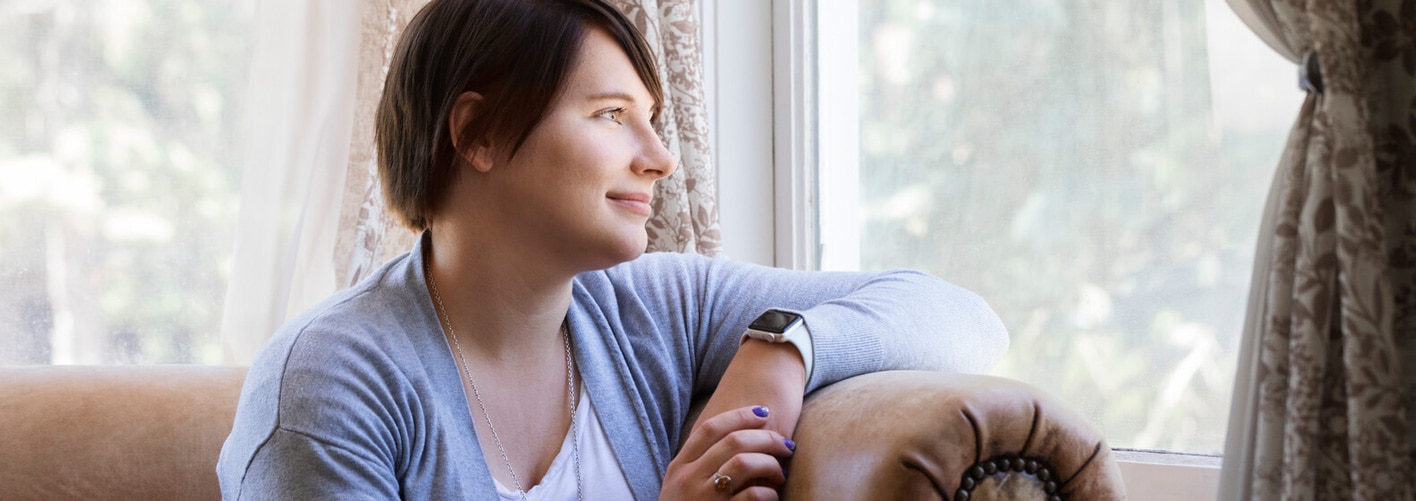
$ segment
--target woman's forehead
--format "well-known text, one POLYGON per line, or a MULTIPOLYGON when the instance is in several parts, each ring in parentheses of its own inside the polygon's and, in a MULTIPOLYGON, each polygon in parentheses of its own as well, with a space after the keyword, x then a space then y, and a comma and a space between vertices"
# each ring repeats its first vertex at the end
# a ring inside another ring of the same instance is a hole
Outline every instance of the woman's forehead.
POLYGON ((645 85, 628 56, 614 38, 600 28, 592 28, 586 32, 573 66, 567 77, 562 97, 579 101, 615 99, 626 100, 638 105, 649 107, 655 105, 654 98, 645 85))

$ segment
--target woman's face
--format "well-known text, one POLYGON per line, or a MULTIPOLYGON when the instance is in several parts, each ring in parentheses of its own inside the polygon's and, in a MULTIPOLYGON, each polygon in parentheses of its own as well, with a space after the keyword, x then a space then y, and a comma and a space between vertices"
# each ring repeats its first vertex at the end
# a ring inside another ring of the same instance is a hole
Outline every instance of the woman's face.
POLYGON ((585 270, 603 268, 639 257, 647 245, 645 225, 649 217, 654 183, 674 171, 678 161, 664 147, 651 125, 654 102, 626 54, 610 36, 599 28, 589 30, 563 90, 514 157, 500 161, 487 174, 498 177, 491 185, 498 215, 511 237, 526 240, 566 259, 572 265, 585 270))

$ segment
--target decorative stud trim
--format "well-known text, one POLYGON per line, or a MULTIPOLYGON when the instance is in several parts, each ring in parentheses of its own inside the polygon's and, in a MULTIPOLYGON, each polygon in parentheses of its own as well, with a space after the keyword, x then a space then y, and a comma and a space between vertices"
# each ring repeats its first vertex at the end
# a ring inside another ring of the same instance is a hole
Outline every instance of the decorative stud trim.
POLYGON ((1016 472, 1033 476, 1041 482, 1048 501, 1065 501, 1059 492, 1051 467, 1038 459, 1026 459, 1019 457, 1007 456, 993 458, 977 463, 966 469, 958 489, 954 496, 954 501, 968 501, 971 497, 973 491, 985 477, 1001 472, 1016 472))

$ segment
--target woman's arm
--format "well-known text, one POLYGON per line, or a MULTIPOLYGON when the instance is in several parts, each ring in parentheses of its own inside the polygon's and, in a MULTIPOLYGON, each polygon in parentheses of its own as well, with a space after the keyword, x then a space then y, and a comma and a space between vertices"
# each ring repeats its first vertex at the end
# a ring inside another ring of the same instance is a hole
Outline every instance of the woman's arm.
POLYGON ((224 499, 340 498, 396 499, 401 491, 395 472, 388 411, 374 395, 394 393, 387 377, 367 371, 351 354, 349 338, 321 332, 305 332, 300 335, 277 336, 250 368, 231 432, 224 445, 216 468, 224 499))
POLYGON ((797 349, 789 344, 771 343, 755 339, 748 339, 743 342, 695 424, 695 428, 706 419, 735 408, 751 405, 762 405, 771 410, 765 427, 788 438, 792 437, 802 406, 807 377, 803 361, 797 349))
MULTIPOLYGON (((640 260, 629 273, 648 287, 637 288, 635 300, 647 303, 658 321, 679 325, 687 335, 689 363, 692 367, 693 394, 713 395, 690 435, 701 434, 703 422, 748 406, 764 405, 772 410, 764 430, 788 438, 794 429, 804 393, 858 374, 895 369, 977 372, 989 370, 1006 350, 1007 336, 998 318, 979 296, 926 274, 908 271, 877 273, 833 273, 793 271, 693 256, 650 254, 640 260), (813 366, 809 375, 795 346, 741 338, 749 322, 771 307, 800 313, 812 340, 813 366)), ((670 467, 671 472, 686 459, 681 453, 670 467)), ((665 490, 669 491, 671 478, 665 478, 665 490)), ((714 471, 696 472, 710 478, 714 471)))
MULTIPOLYGON (((736 357, 754 352, 739 352, 739 344, 748 325, 767 309, 784 309, 800 314, 812 343, 812 367, 803 390, 807 392, 856 375, 884 370, 906 369, 957 372, 987 372, 1007 350, 1008 338, 1002 323, 980 296, 927 274, 906 270, 871 273, 809 272, 763 267, 718 259, 705 262, 699 291, 700 303, 692 334, 699 349, 698 388, 710 390, 721 384, 730 363, 737 365, 736 357)), ((743 348, 759 343, 751 339, 743 348)))

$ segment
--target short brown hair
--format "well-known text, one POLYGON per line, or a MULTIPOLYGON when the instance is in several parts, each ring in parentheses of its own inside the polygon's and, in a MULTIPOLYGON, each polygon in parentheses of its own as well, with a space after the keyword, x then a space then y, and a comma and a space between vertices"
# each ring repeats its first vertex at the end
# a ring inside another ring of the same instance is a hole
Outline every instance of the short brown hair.
POLYGON ((375 119, 375 136, 382 192, 389 207, 407 226, 415 230, 427 229, 433 206, 457 174, 458 156, 450 136, 449 115, 458 97, 469 90, 482 94, 486 105, 464 129, 458 143, 465 145, 486 141, 509 145, 514 156, 559 94, 587 33, 591 27, 604 29, 624 50, 653 98, 656 110, 663 105, 663 92, 653 56, 645 40, 624 15, 603 0, 432 0, 414 16, 401 36, 393 55, 375 119))

